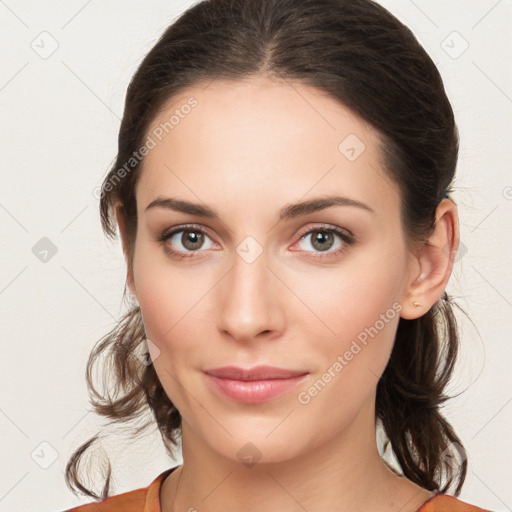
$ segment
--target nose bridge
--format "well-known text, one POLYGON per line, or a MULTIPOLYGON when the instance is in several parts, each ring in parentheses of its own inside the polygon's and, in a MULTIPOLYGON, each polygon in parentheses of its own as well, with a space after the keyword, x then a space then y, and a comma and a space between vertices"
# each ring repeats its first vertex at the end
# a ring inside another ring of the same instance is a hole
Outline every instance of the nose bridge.
POLYGON ((272 279, 272 274, 267 267, 267 258, 263 248, 258 249, 259 254, 255 254, 256 247, 253 242, 247 241, 243 242, 237 247, 237 251, 234 255, 232 269, 223 281, 222 303, 220 305, 220 329, 228 332, 235 338, 251 338, 263 331, 271 330, 275 328, 272 324, 272 316, 276 314, 276 299, 273 288, 272 279))

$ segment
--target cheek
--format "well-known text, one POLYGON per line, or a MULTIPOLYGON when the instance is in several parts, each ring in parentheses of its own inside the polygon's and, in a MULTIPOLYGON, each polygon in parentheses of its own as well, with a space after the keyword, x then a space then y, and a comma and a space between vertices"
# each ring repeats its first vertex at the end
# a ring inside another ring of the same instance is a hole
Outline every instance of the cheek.
POLYGON ((212 303, 208 293, 215 290, 215 276, 208 272, 202 272, 199 279, 199 272, 191 267, 187 268, 171 262, 161 249, 142 247, 136 254, 134 261, 134 279, 137 299, 140 306, 147 338, 158 347, 160 357, 154 361, 155 368, 161 377, 163 368, 174 375, 183 371, 185 360, 190 367, 199 362, 196 354, 204 354, 211 345, 207 336, 211 332, 213 315, 212 303))
POLYGON ((168 268, 164 273, 157 265, 147 265, 137 273, 134 266, 134 273, 137 296, 141 311, 148 344, 155 371, 169 399, 181 411, 187 408, 186 394, 183 393, 182 385, 189 386, 183 372, 193 370, 195 361, 194 354, 200 353, 201 348, 197 342, 197 315, 200 309, 200 295, 190 286, 185 286, 181 281, 185 278, 176 272, 170 272, 168 268))
MULTIPOLYGON (((329 272, 319 272, 315 274, 313 287, 311 277, 305 274, 299 281, 295 275, 294 291, 315 315, 307 315, 302 317, 316 325, 320 324, 321 330, 328 335, 324 338, 329 340, 328 331, 333 335, 333 339, 338 339, 342 345, 355 338, 366 329, 376 325, 379 331, 383 331, 383 337, 393 337, 388 328, 389 323, 397 324, 401 307, 398 301, 401 296, 404 263, 397 253, 391 260, 376 256, 356 259, 329 272)), ((288 282, 292 282, 294 275, 288 275, 288 282)))
POLYGON ((173 263, 165 253, 164 249, 155 244, 146 243, 142 242, 138 245, 133 264, 134 278, 137 299, 145 316, 151 323, 152 327, 159 325, 161 329, 169 330, 199 300, 201 291, 194 279, 194 273, 185 271, 180 266, 173 263))
POLYGON ((367 401, 371 400, 379 380, 386 367, 390 357, 400 316, 401 305, 398 301, 392 302, 391 298, 392 283, 375 282, 372 288, 366 289, 366 293, 356 286, 352 292, 347 282, 341 289, 347 294, 338 294, 338 308, 331 307, 326 316, 326 321, 334 332, 334 336, 324 336, 322 345, 317 348, 317 360, 322 362, 318 371, 308 383, 307 387, 301 388, 298 401, 305 406, 303 413, 312 416, 321 415, 328 410, 332 424, 343 426, 353 418, 367 401))
POLYGON ((141 308, 147 337, 155 343, 161 351, 165 350, 165 340, 171 337, 176 329, 180 324, 180 320, 190 308, 189 304, 193 299, 194 294, 192 286, 183 286, 184 276, 177 271, 173 271, 171 266, 162 254, 164 249, 148 247, 149 244, 140 244, 137 248, 133 264, 134 281, 137 300, 141 308))
POLYGON ((376 385, 385 368, 391 353, 402 306, 399 302, 404 270, 404 259, 398 250, 392 257, 388 247, 388 255, 383 251, 375 251, 366 258, 344 268, 315 280, 315 289, 308 292, 305 282, 301 293, 306 293, 311 310, 318 312, 323 324, 329 328, 330 333, 322 337, 323 343, 317 346, 317 354, 322 360, 321 372, 331 372, 324 378, 333 382, 332 388, 344 392, 350 387, 350 396, 367 395, 376 385))

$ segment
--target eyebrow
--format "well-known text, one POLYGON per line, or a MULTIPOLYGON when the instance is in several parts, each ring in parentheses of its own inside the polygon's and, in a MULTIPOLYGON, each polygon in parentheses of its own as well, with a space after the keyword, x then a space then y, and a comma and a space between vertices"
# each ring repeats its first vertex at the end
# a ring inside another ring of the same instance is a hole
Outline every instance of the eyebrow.
MULTIPOLYGON (((326 196, 287 205, 280 210, 279 217, 279 221, 294 218, 334 206, 347 206, 356 207, 367 211, 375 215, 376 213, 371 207, 357 200, 342 196, 326 196)), ((145 209, 145 212, 152 208, 162 208, 199 216, 221 220, 219 214, 213 209, 204 205, 174 198, 159 196, 150 203, 145 209)))

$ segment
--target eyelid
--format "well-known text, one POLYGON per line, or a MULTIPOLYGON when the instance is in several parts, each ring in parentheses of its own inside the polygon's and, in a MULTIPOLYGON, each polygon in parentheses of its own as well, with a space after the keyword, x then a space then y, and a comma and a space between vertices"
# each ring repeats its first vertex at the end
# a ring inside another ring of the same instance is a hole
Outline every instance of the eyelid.
POLYGON ((176 225, 162 231, 160 235, 156 235, 159 238, 167 237, 178 232, 190 230, 191 231, 196 230, 204 233, 210 236, 209 232, 209 228, 198 224, 190 223, 176 225))
POLYGON ((312 232, 325 230, 345 235, 351 242, 355 242, 356 238, 350 230, 334 225, 327 224, 323 223, 317 223, 313 227, 305 228, 299 232, 298 236, 302 239, 303 236, 311 233, 312 232))

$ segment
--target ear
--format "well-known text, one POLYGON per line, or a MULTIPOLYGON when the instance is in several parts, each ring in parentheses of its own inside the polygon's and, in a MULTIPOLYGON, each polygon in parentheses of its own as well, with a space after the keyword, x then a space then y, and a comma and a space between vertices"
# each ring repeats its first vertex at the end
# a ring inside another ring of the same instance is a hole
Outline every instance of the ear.
POLYGON ((435 228, 427 241, 421 242, 411 257, 410 276, 404 292, 400 316, 405 319, 415 319, 426 313, 442 296, 451 275, 455 258, 459 244, 459 224, 457 207, 452 200, 445 198, 439 204, 436 210, 435 228))
POLYGON ((132 294, 136 296, 135 284, 134 283, 133 270, 129 263, 129 247, 126 224, 126 218, 123 206, 119 201, 115 206, 114 209, 116 221, 119 228, 119 231, 122 244, 122 248, 126 263, 127 263, 127 278, 126 282, 132 294))

